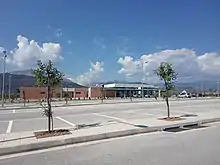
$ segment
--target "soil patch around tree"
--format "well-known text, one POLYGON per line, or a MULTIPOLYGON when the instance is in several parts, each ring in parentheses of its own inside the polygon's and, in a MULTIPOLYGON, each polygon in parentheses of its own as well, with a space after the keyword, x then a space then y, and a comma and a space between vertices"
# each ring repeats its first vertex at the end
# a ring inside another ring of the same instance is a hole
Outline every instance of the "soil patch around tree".
POLYGON ((56 129, 58 130, 54 130, 50 132, 46 131, 34 132, 34 134, 37 139, 51 137, 65 135, 71 134, 71 132, 67 129, 56 129))
POLYGON ((162 117, 164 118, 159 118, 159 120, 172 121, 176 121, 185 120, 185 118, 177 117, 162 117))

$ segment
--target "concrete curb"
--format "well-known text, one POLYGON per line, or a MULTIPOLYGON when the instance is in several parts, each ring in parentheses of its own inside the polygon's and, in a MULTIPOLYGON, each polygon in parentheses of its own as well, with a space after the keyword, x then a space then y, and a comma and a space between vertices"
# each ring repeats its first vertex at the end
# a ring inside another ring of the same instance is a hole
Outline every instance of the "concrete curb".
POLYGON ((129 136, 138 134, 149 133, 153 132, 164 131, 165 129, 183 127, 183 126, 192 125, 198 125, 210 123, 215 122, 219 122, 220 120, 220 116, 219 118, 205 119, 192 122, 188 122, 176 124, 174 124, 166 126, 160 126, 144 128, 124 130, 120 131, 114 131, 106 133, 97 134, 79 137, 67 137, 63 139, 57 139, 45 141, 37 142, 26 144, 19 145, 10 147, 0 148, 0 156, 12 154, 37 150, 44 149, 66 145, 81 143, 95 141, 119 137, 129 136))

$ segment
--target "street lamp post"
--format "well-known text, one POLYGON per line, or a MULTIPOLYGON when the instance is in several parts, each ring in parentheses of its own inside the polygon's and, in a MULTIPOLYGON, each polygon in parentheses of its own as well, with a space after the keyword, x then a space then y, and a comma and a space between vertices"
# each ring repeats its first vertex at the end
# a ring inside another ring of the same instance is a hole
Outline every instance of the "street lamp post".
POLYGON ((143 83, 145 75, 144 77, 144 64, 148 63, 148 61, 143 61, 141 62, 142 64, 142 72, 143 76, 142 83, 142 98, 144 98, 144 83, 143 83))
POLYGON ((220 88, 219 87, 220 81, 217 81, 217 95, 219 98, 220 92, 219 94, 220 90, 219 92, 220 88))
POLYGON ((5 86, 4 88, 5 84, 5 75, 6 61, 7 55, 5 49, 3 52, 4 57, 3 55, 3 74, 2 78, 3 76, 2 81, 2 107, 4 107, 4 92, 5 86))
POLYGON ((9 101, 11 104, 11 74, 9 74, 9 87, 8 91, 9 101))
POLYGON ((201 85, 201 89, 202 97, 204 96, 204 90, 203 81, 202 79, 201 85))

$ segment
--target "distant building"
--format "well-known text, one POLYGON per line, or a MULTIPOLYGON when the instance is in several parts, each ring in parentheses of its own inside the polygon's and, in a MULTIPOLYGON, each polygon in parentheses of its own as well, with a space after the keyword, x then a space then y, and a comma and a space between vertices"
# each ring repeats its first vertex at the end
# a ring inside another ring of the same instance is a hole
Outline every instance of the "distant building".
MULTIPOLYGON (((96 87, 82 88, 56 88, 52 89, 51 96, 51 98, 64 98, 66 97, 72 99, 97 99, 102 97, 106 98, 115 97, 144 97, 154 95, 156 92, 160 98, 160 88, 157 86, 144 84, 132 83, 127 84, 117 83, 113 83, 111 84, 105 84, 103 88, 102 85, 97 85, 96 87)), ((22 99, 31 100, 46 99, 47 97, 47 88, 45 87, 21 87, 20 90, 20 98, 22 99)))
MULTIPOLYGON (((61 98, 80 99, 95 99, 103 97, 105 98, 114 97, 116 96, 115 91, 116 90, 106 89, 107 90, 100 88, 102 87, 92 87, 88 88, 56 88, 52 89, 51 96, 51 98, 57 98, 57 99, 61 98), (102 91, 103 89, 103 93, 102 91)), ((21 87, 20 90, 20 99, 31 100, 47 99, 47 88, 45 87, 21 87)))
MULTIPOLYGON (((20 99, 31 100, 36 100, 43 99, 47 98, 47 88, 45 87, 21 87, 20 90, 20 99)), ((61 88, 56 88, 52 89, 52 91, 50 96, 52 97, 50 98, 56 98, 60 97, 61 92, 61 88)))
POLYGON ((112 83, 110 84, 106 84, 104 85, 105 89, 111 89, 116 91, 116 97, 125 97, 134 96, 141 97, 150 96, 155 94, 156 91, 160 97, 160 87, 153 85, 144 84, 140 83, 112 83))

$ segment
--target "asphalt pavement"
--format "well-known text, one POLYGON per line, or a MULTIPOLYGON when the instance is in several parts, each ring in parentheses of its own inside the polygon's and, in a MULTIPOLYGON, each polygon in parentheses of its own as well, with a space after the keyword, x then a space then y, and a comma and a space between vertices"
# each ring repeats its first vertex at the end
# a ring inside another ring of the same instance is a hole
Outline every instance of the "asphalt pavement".
MULTIPOLYGON (((54 124, 55 128, 70 128, 76 125, 85 124, 94 124, 98 123, 104 125, 113 122, 120 122, 120 120, 125 120, 142 119, 155 117, 166 116, 167 115, 165 102, 159 101, 158 102, 148 101, 149 102, 130 103, 110 104, 88 105, 79 106, 59 107, 53 107, 54 117, 54 124)), ((42 108, 38 108, 34 109, 7 110, 1 111, 0 109, 0 134, 9 133, 29 131, 44 130, 47 128, 47 118, 42 115, 42 108)), ((170 101, 171 107, 171 115, 196 114, 201 112, 212 111, 218 111, 220 108, 220 99, 210 99, 208 100, 196 100, 174 101, 170 101)))
POLYGON ((207 127, 198 129, 175 132, 160 132, 148 134, 112 139, 93 142, 75 145, 66 146, 43 150, 17 154, 13 155, 0 157, 0 165, 40 165, 101 165, 154 165, 220 165, 220 159, 219 155, 220 151, 220 146, 219 142, 220 136, 220 123, 206 125, 207 127))

